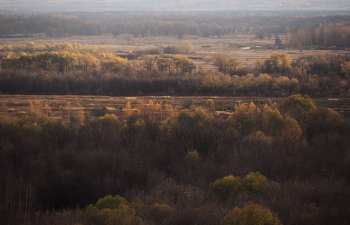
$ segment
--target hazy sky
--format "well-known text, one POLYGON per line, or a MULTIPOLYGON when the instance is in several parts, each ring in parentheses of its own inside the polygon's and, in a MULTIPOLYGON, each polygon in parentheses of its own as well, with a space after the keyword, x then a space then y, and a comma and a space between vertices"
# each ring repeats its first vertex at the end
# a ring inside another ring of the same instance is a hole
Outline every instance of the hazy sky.
POLYGON ((208 0, 0 0, 0 9, 3 10, 36 11, 128 11, 132 10, 153 11, 178 11, 221 10, 304 10, 350 10, 350 1, 340 0, 307 0, 309 1, 295 0, 293 1, 287 0, 208 0))

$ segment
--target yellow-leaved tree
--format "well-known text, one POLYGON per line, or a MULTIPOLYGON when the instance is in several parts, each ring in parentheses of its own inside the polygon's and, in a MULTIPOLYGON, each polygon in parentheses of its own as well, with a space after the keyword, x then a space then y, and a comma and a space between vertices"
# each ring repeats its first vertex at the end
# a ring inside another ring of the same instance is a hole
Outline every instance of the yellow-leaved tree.
POLYGON ((341 65, 342 67, 342 68, 341 72, 345 74, 345 78, 350 81, 350 61, 348 61, 341 65))
POLYGON ((189 40, 184 40, 182 43, 181 48, 182 46, 183 53, 187 54, 192 53, 194 52, 194 48, 192 44, 189 40))
POLYGON ((284 53, 277 53, 275 52, 270 55, 270 61, 272 65, 273 68, 277 74, 281 74, 287 70, 291 68, 292 59, 288 54, 284 53))

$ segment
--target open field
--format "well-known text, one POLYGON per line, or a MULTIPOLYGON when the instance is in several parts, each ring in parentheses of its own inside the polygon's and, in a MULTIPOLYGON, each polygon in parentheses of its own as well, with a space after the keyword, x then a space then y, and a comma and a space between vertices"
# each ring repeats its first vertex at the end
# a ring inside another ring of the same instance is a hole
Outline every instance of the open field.
POLYGON ((244 67, 253 68, 257 59, 267 59, 273 52, 286 53, 294 60, 303 55, 312 53, 327 54, 350 54, 350 50, 318 50, 280 49, 274 46, 274 38, 261 40, 254 37, 256 35, 243 35, 216 37, 209 37, 209 38, 187 35, 181 40, 171 36, 156 36, 141 38, 132 38, 129 44, 124 36, 118 36, 115 38, 111 35, 103 35, 99 36, 83 36, 56 38, 51 39, 41 36, 35 36, 27 38, 4 38, 0 39, 1 46, 5 44, 9 45, 23 43, 27 43, 33 41, 38 44, 64 42, 75 42, 85 44, 97 45, 101 47, 107 47, 117 55, 123 54, 129 51, 137 51, 155 49, 160 45, 165 47, 171 45, 181 45, 183 40, 190 40, 196 52, 192 54, 181 54, 190 58, 197 67, 197 70, 201 69, 206 72, 217 70, 212 63, 213 56, 218 53, 224 53, 229 56, 238 58, 244 67), (249 49, 243 49, 243 47, 253 47, 258 46, 260 47, 249 49))
MULTIPOLYGON (((216 110, 223 109, 242 103, 248 104, 253 101, 259 107, 260 107, 269 102, 276 102, 278 106, 282 102, 287 98, 279 98, 273 97, 269 98, 265 97, 227 97, 209 96, 149 96, 127 97, 92 96, 62 95, 64 96, 54 95, 0 95, 0 111, 6 112, 9 115, 23 115, 27 113, 31 101, 40 101, 43 105, 47 104, 51 109, 50 117, 61 117, 64 109, 70 104, 69 109, 73 111, 76 110, 83 110, 85 114, 92 117, 101 116, 107 113, 111 113, 120 116, 124 115, 123 110, 126 103, 130 102, 133 108, 137 108, 137 105, 141 102, 148 102, 151 100, 157 103, 170 104, 175 108, 181 110, 193 104, 194 105, 206 108, 208 99, 212 99, 214 101, 216 110)), ((335 111, 348 118, 350 118, 350 99, 346 98, 335 99, 319 98, 315 98, 317 105, 330 108, 335 111)), ((217 113, 230 114, 229 109, 228 112, 223 112, 217 111, 217 113)))

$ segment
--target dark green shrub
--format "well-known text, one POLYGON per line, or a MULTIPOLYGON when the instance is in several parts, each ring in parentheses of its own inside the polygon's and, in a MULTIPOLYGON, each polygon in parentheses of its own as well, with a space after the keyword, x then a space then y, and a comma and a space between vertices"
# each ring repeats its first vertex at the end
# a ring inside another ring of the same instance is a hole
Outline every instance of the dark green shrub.
POLYGON ((129 202, 124 198, 118 195, 113 196, 109 195, 105 196, 106 197, 101 198, 96 202, 95 207, 100 210, 103 209, 107 208, 110 209, 116 209, 122 204, 126 205, 127 207, 129 204, 129 202))
POLYGON ((242 185, 242 190, 250 194, 258 194, 262 192, 262 188, 265 183, 267 182, 267 178, 259 173, 260 172, 250 172, 249 174, 244 177, 241 181, 242 185))
POLYGON ((131 207, 128 201, 124 198, 118 195, 114 196, 108 195, 100 199, 99 199, 95 205, 89 205, 86 210, 86 224, 97 225, 141 225, 145 224, 141 218, 135 214, 135 208, 131 207))
POLYGON ((222 225, 280 225, 282 224, 277 215, 271 211, 267 207, 249 202, 246 206, 242 208, 236 207, 230 211, 228 215, 225 216, 222 222, 222 225))
POLYGON ((153 220, 160 224, 163 224, 164 220, 174 215, 175 213, 175 209, 166 204, 162 204, 154 203, 150 208, 150 214, 153 220))
POLYGON ((242 189, 241 182, 241 178, 237 176, 238 177, 232 176, 234 175, 230 175, 223 178, 217 180, 210 185, 213 192, 215 194, 219 197, 220 200, 225 201, 229 198, 232 197, 234 197, 240 193, 242 189))
POLYGON ((230 175, 223 178, 219 179, 212 183, 210 185, 212 191, 221 201, 225 201, 230 198, 233 198, 242 193, 253 194, 262 194, 268 197, 271 195, 271 191, 278 191, 280 187, 278 183, 274 182, 268 182, 268 179, 263 175, 258 172, 251 172, 243 178, 237 177, 230 175))

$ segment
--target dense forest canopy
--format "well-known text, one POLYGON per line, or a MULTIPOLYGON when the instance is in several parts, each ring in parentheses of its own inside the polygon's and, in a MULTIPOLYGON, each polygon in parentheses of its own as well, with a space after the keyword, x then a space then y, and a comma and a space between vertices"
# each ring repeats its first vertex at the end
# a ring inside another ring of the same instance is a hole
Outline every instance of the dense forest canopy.
POLYGON ((317 106, 311 98, 305 95, 292 95, 279 105, 270 101, 263 104, 235 104, 233 112, 223 117, 215 113, 216 99, 208 99, 205 107, 189 105, 185 108, 174 107, 166 102, 139 102, 135 105, 128 103, 118 109, 119 116, 102 110, 97 116, 84 111, 80 104, 67 102, 61 110, 61 116, 51 117, 51 109, 56 103, 52 101, 44 104, 39 101, 31 101, 25 114, 18 117, 9 115, 5 104, 1 105, 0 126, 0 210, 3 224, 188 224, 231 224, 235 221, 270 224, 293 224, 344 225, 349 223, 350 196, 349 183, 349 121, 331 109, 317 106))

